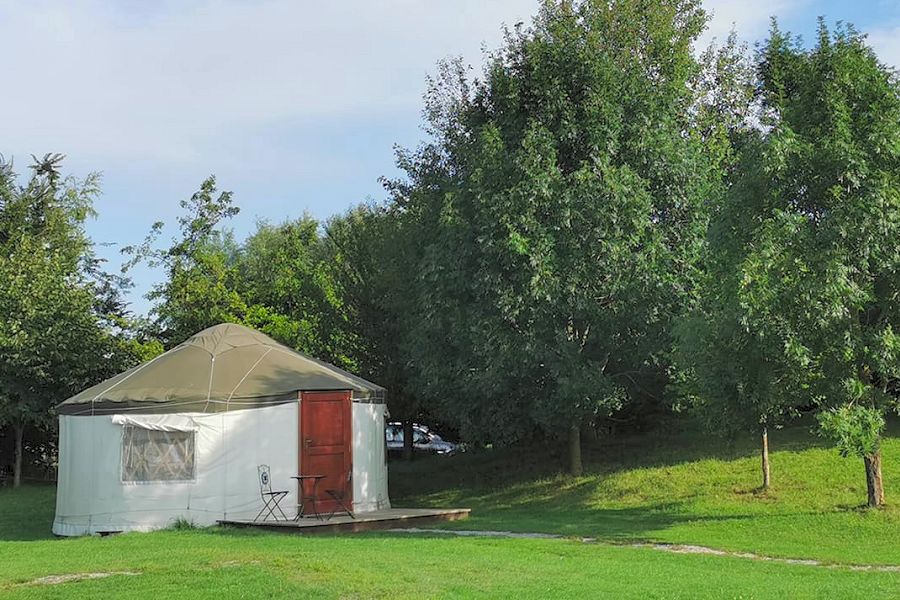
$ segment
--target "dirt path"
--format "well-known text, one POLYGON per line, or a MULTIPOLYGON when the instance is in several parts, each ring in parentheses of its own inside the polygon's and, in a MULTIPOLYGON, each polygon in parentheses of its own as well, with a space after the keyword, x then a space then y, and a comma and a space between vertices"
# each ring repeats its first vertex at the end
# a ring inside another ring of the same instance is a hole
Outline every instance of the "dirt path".
POLYGON ((96 579, 122 575, 127 576, 134 576, 139 575, 141 573, 125 571, 117 571, 113 572, 102 572, 78 573, 58 575, 50 575, 39 578, 19 585, 54 585, 76 581, 96 579))
MULTIPOLYGON (((610 544, 591 537, 576 538, 585 543, 602 543, 610 545, 649 549, 678 554, 697 554, 729 557, 786 564, 811 566, 835 569, 846 569, 854 571, 893 572, 900 572, 900 565, 835 564, 813 559, 804 559, 773 557, 747 552, 728 551, 697 545, 684 544, 642 543, 610 544)), ((516 538, 521 539, 573 539, 558 534, 536 533, 521 533, 506 531, 452 530, 416 528, 400 528, 388 530, 393 532, 412 533, 443 534, 468 537, 516 538)))

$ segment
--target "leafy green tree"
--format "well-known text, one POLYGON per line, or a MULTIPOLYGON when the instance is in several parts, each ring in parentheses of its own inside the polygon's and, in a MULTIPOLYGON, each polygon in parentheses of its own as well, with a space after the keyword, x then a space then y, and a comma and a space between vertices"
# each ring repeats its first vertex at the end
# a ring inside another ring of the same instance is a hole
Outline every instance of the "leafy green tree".
POLYGON ((406 343, 410 336, 415 298, 413 286, 416 274, 418 240, 409 236, 409 217, 394 206, 361 205, 327 222, 325 241, 329 252, 328 265, 343 306, 349 332, 352 337, 352 351, 356 372, 388 388, 388 404, 391 416, 404 424, 404 456, 409 460, 413 455, 413 421, 421 416, 423 406, 412 385, 413 365, 407 360, 406 343))
POLYGON ((729 206, 718 217, 711 231, 708 270, 699 287, 700 298, 691 313, 680 321, 676 329, 678 341, 676 345, 677 385, 684 391, 692 409, 699 414, 709 431, 730 440, 740 433, 750 432, 760 438, 762 489, 770 488, 769 433, 797 415, 808 399, 804 392, 804 365, 789 358, 783 351, 784 340, 774 331, 748 319, 742 289, 742 262, 745 258, 744 221, 747 216, 740 205, 729 206))
POLYGON ((222 228, 223 222, 238 213, 230 192, 218 192, 214 178, 210 176, 190 199, 181 203, 184 214, 178 219, 179 233, 167 248, 159 248, 157 242, 164 224, 156 222, 143 244, 122 250, 132 256, 125 270, 144 260, 152 266, 162 266, 166 277, 148 296, 153 302, 154 328, 167 347, 176 345, 197 331, 221 322, 241 323, 265 332, 286 345, 349 369, 354 370, 351 336, 328 264, 328 255, 316 221, 307 216, 277 225, 263 223, 243 242, 237 242, 231 232, 222 228))
POLYGON ((32 166, 34 173, 27 185, 18 187, 11 164, 0 162, 0 311, 3 315, 0 325, 0 424, 10 424, 15 438, 14 486, 21 482, 24 437, 28 427, 53 429, 52 407, 67 396, 129 364, 130 356, 127 348, 120 343, 119 332, 110 326, 110 306, 100 300, 116 295, 95 278, 97 262, 93 255, 91 242, 83 232, 84 221, 92 214, 92 200, 98 191, 97 176, 90 176, 84 181, 61 177, 58 170, 62 155, 47 155, 32 166))
POLYGON ((869 506, 884 503, 879 442, 885 411, 896 405, 895 387, 900 371, 897 336, 900 290, 900 249, 897 244, 900 224, 900 96, 893 73, 879 61, 862 36, 849 26, 830 33, 821 21, 816 47, 807 50, 774 27, 759 57, 760 91, 769 129, 762 143, 744 153, 739 181, 731 191, 723 236, 734 236, 741 256, 733 277, 734 298, 728 302, 743 331, 740 337, 752 340, 751 369, 758 372, 773 371, 755 403, 778 403, 778 396, 796 395, 795 402, 817 403, 828 409, 821 417, 822 433, 834 435, 843 454, 859 456, 865 463, 869 506))
POLYGON ((745 196, 753 193, 742 179, 744 165, 740 157, 759 151, 767 119, 756 93, 759 83, 754 62, 732 32, 722 46, 712 44, 701 58, 702 69, 696 83, 698 94, 696 125, 720 164, 724 193, 711 198, 711 223, 707 234, 703 261, 703 275, 699 277, 689 309, 676 325, 675 363, 673 369, 675 386, 711 432, 730 439, 745 431, 760 436, 762 488, 769 488, 771 481, 768 442, 768 433, 796 415, 805 398, 796 389, 803 366, 789 362, 782 351, 783 341, 775 332, 748 322, 743 291, 743 268, 752 248, 755 214, 746 210, 748 202, 745 196))
POLYGON ((517 439, 536 427, 570 434, 570 472, 581 473, 580 430, 591 419, 617 411, 644 378, 665 373, 671 320, 682 311, 695 279, 706 225, 705 200, 717 192, 720 178, 694 122, 697 94, 691 87, 700 68, 690 49, 706 22, 698 2, 626 1, 545 2, 531 27, 508 31, 505 46, 491 57, 483 79, 470 90, 463 70, 449 65, 426 98, 426 117, 437 140, 400 159, 414 189, 402 190, 402 204, 423 215, 425 248, 420 266, 418 328, 412 348, 423 392, 446 403, 447 412, 460 415, 462 429, 474 438, 517 439))
POLYGON ((338 289, 327 242, 320 232, 320 224, 309 215, 277 225, 260 223, 255 233, 242 244, 238 259, 238 291, 251 307, 245 321, 291 346, 352 371, 358 370, 354 349, 358 341, 350 330, 343 298, 338 289))
MULTIPOLYGON (((756 65, 746 44, 740 42, 735 31, 731 31, 727 38, 720 44, 714 40, 699 58, 699 69, 691 83, 695 104, 691 111, 692 129, 705 141, 707 149, 720 165, 721 175, 727 185, 739 165, 739 151, 746 144, 758 139, 763 118, 761 102, 757 96, 759 82, 756 73, 756 65)), ((718 208, 720 202, 713 202, 714 208, 718 208)))
POLYGON ((239 209, 232 205, 232 192, 217 193, 215 178, 211 176, 204 181, 199 190, 180 204, 185 213, 178 219, 180 235, 172 240, 170 247, 161 249, 155 246, 163 227, 163 222, 156 222, 142 245, 125 247, 122 252, 131 256, 124 268, 126 272, 142 261, 146 261, 153 267, 163 267, 166 279, 151 290, 147 297, 156 303, 152 309, 159 336, 167 347, 176 345, 197 331, 224 321, 239 321, 247 311, 246 303, 235 290, 237 271, 235 264, 237 248, 230 234, 220 229, 220 223, 238 213, 239 209))

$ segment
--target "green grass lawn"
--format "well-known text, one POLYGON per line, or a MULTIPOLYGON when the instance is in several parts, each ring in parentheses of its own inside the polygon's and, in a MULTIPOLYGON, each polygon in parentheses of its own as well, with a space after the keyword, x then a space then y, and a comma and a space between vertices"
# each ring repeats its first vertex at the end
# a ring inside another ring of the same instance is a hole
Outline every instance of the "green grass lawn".
POLYGON ((842 459, 835 450, 809 435, 806 426, 770 434, 773 488, 761 493, 759 458, 749 439, 728 448, 694 435, 636 437, 590 448, 585 457, 587 476, 575 479, 558 474, 558 464, 545 449, 535 448, 464 455, 447 459, 436 457, 409 464, 393 464, 392 499, 400 504, 472 507, 471 520, 449 525, 457 528, 544 532, 594 536, 610 542, 641 540, 694 544, 779 557, 810 558, 845 564, 900 565, 900 437, 887 438, 883 448, 883 465, 888 507, 877 511, 863 508, 866 497, 862 460, 842 459))
MULTIPOLYGON (((774 489, 766 494, 757 493, 757 459, 749 442, 723 449, 690 435, 640 437, 591 447, 585 455, 589 474, 576 480, 555 474, 559 460, 542 448, 492 451, 390 464, 394 505, 471 506, 472 518, 445 527, 563 533, 571 539, 502 539, 380 533, 338 536, 300 536, 216 528, 59 540, 48 534, 55 501, 52 486, 29 486, 18 490, 0 489, 0 598, 196 597, 399 598, 513 597, 524 598, 892 598, 900 596, 900 573, 853 570, 851 564, 900 565, 900 514, 893 508, 869 512, 858 508, 865 497, 860 465, 843 460, 800 430, 772 435, 774 489), (836 565, 832 567, 788 564, 723 556, 676 554, 626 545, 637 540, 670 541, 794 558, 818 558, 836 565), (39 585, 33 581, 46 575, 129 572, 98 579, 39 585), (584 543, 579 536, 597 537, 600 543, 584 543)), ((888 501, 900 499, 900 438, 886 442, 884 463, 888 501)))
POLYGON ((847 597, 892 598, 900 588, 900 575, 893 573, 865 573, 816 567, 783 565, 732 558, 674 555, 647 549, 622 548, 562 540, 440 539, 387 534, 335 537, 211 531, 168 531, 151 534, 124 534, 113 538, 34 542, 5 542, 0 547, 4 559, 0 563, 0 597, 128 598, 269 597, 312 598, 412 598, 486 597, 509 598, 624 598, 843 598, 847 597), (124 570, 137 574, 53 585, 27 585, 35 578, 51 574, 124 570))

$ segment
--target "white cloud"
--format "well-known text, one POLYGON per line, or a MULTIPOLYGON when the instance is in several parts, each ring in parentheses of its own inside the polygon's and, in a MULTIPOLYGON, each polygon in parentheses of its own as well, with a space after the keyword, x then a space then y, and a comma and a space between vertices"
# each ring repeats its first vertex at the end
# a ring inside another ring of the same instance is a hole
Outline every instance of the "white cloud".
POLYGON ((878 55, 881 61, 890 66, 896 68, 900 68, 900 26, 891 28, 879 29, 870 32, 867 39, 878 55))
POLYGON ((771 17, 786 18, 809 6, 812 0, 704 0, 704 9, 712 16, 707 28, 699 42, 699 47, 706 47, 714 38, 721 41, 727 37, 732 29, 736 30, 741 39, 751 42, 764 38, 768 30, 771 17))
POLYGON ((259 2, 199 2, 189 7, 178 2, 152 13, 134 3, 132 9, 143 11, 139 18, 116 12, 107 3, 82 0, 65 3, 0 3, 0 50, 13 64, 5 79, 10 88, 0 95, 0 110, 5 117, 4 144, 20 151, 51 148, 66 152, 124 159, 147 158, 174 163, 198 161, 208 140, 285 119, 331 118, 344 114, 376 113, 419 106, 424 76, 439 58, 461 52, 469 61, 478 62, 482 41, 499 42, 501 22, 526 19, 535 5, 529 0, 426 2, 407 0, 303 3, 281 0, 259 2))

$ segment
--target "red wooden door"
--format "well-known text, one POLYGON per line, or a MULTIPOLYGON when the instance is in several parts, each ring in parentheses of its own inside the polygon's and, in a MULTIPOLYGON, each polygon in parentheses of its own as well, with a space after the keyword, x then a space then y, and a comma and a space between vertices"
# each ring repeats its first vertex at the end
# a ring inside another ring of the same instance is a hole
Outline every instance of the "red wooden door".
MULTIPOLYGON (((301 475, 323 475, 317 486, 317 503, 319 511, 330 511, 335 508, 336 503, 327 491, 332 490, 342 496, 347 507, 352 506, 352 483, 350 478, 352 471, 351 436, 351 402, 350 391, 346 392, 302 392, 299 429, 300 435, 299 459, 301 475)), ((313 487, 308 483, 307 492, 311 491, 313 487)))

